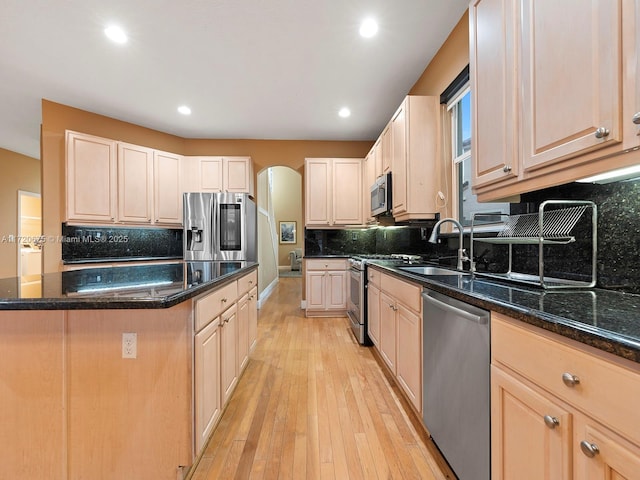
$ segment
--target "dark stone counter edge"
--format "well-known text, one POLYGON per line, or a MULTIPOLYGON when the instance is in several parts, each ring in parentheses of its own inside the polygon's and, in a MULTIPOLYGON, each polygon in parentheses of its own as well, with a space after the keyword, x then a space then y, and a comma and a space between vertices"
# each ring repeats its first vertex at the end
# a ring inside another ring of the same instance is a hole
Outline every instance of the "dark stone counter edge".
POLYGON ((0 300, 0 310, 84 310, 107 309, 159 309, 172 307, 201 294, 230 282, 258 268, 258 264, 256 263, 205 283, 191 287, 176 293, 162 297, 146 298, 125 297, 121 298, 103 297, 69 297, 62 299, 22 299, 0 300))
POLYGON ((412 281, 433 290, 481 308, 504 314, 523 322, 615 355, 640 364, 640 342, 616 333, 579 323, 566 318, 548 314, 538 310, 527 309, 511 303, 506 303, 487 296, 467 292, 437 281, 436 277, 428 279, 396 270, 395 268, 381 265, 374 265, 378 268, 386 271, 402 279, 412 281))

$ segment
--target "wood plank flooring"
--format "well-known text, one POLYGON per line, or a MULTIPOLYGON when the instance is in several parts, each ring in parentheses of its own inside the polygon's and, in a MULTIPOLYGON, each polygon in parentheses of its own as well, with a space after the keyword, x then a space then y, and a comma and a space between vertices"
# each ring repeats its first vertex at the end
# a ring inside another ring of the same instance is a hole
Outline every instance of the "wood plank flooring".
POLYGON ((199 463, 191 476, 191 480, 240 479, 435 479, 454 478, 450 472, 440 468, 437 454, 432 454, 432 446, 402 408, 396 387, 390 383, 369 348, 358 347, 350 332, 346 318, 305 318, 300 306, 301 278, 281 278, 276 289, 258 313, 259 340, 248 365, 199 463))

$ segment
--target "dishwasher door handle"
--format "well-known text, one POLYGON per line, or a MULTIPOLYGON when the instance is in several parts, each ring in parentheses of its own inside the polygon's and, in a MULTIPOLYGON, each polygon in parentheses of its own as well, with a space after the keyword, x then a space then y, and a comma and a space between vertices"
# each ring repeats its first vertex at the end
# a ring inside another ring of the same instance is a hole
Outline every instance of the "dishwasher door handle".
MULTIPOLYGON (((462 308, 459 308, 445 301, 440 300, 431 295, 427 292, 423 292, 422 296, 424 300, 443 310, 453 313, 461 317, 479 324, 481 325, 489 323, 489 315, 476 315, 462 308)), ((463 302, 459 302, 456 300, 451 301, 465 305, 463 302)))

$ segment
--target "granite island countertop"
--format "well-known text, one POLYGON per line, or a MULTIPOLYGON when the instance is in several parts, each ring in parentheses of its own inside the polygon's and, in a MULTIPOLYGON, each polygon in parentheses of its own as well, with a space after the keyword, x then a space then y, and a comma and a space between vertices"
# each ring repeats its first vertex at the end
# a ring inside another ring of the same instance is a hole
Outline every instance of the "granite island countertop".
POLYGON ((631 294, 601 289, 546 290, 539 288, 504 283, 477 276, 467 275, 463 276, 439 275, 424 276, 403 271, 393 266, 375 265, 376 267, 407 280, 413 281, 431 289, 484 309, 495 311, 512 317, 516 319, 624 358, 640 363, 640 295, 631 294))
POLYGON ((170 263, 144 265, 91 268, 44 274, 40 276, 41 290, 39 295, 23 296, 20 286, 21 279, 17 277, 0 279, 0 310, 60 310, 83 309, 146 309, 169 308, 182 302, 248 273, 258 267, 258 263, 241 261, 227 262, 192 262, 179 261, 170 263))

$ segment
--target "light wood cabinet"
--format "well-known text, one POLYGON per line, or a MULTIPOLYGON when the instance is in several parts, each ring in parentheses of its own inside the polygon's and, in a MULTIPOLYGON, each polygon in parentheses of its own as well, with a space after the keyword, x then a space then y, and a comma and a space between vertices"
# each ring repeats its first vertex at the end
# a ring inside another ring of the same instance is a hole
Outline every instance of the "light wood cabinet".
POLYGON ((637 413, 637 399, 640 395, 640 367, 635 363, 599 351, 537 328, 529 326, 492 311, 492 477, 496 479, 521 478, 547 478, 552 479, 575 478, 634 478, 640 467, 640 418, 637 413))
POLYGON ((404 281, 394 276, 378 272, 370 267, 369 272, 374 272, 370 277, 375 282, 372 289, 370 283, 368 287, 369 297, 369 334, 384 361, 395 376, 398 383, 417 412, 422 412, 422 289, 419 285, 404 281), (372 310, 376 316, 372 329, 372 310), (380 290, 374 285, 379 277, 380 290), (378 296, 378 307, 372 304, 378 296))
POLYGON ((391 123, 392 167, 393 215, 396 221, 424 220, 435 219, 439 209, 437 200, 441 186, 442 169, 440 155, 440 138, 441 130, 439 98, 424 96, 407 96, 393 117, 391 123))
POLYGON ((249 306, 248 293, 246 293, 238 300, 237 309, 237 324, 238 326, 237 351, 238 356, 237 360, 237 364, 239 372, 242 372, 248 363, 249 357, 249 306))
POLYGON ((235 304, 224 312, 220 317, 221 333, 221 384, 222 406, 226 404, 234 390, 238 380, 238 327, 237 308, 235 304))
POLYGON ((73 221, 110 223, 115 221, 117 211, 117 142, 107 139, 75 132, 66 131, 66 221, 73 221))
POLYGON ((74 222, 111 224, 115 222, 137 225, 154 224, 172 226, 180 226, 182 219, 181 176, 181 157, 140 146, 79 133, 67 131, 66 144, 66 193, 67 221, 74 222))
POLYGON ((157 224, 178 225, 182 225, 182 217, 183 211, 182 204, 183 202, 182 195, 181 172, 182 156, 166 152, 156 151, 154 153, 153 183, 154 187, 154 211, 153 222, 157 224))
POLYGON ((185 158, 184 172, 186 184, 183 191, 192 192, 211 192, 216 193, 221 192, 254 194, 252 158, 248 157, 200 156, 189 156, 185 158))
POLYGON ((371 188, 380 174, 382 176, 381 162, 381 141, 379 138, 366 157, 363 164, 363 194, 362 198, 363 218, 365 223, 375 222, 375 218, 371 216, 371 188))
POLYGON ((257 343, 258 333, 258 326, 257 322, 258 316, 257 312, 258 292, 257 286, 252 288, 249 292, 249 323, 248 327, 249 335, 249 352, 253 351, 257 343))
POLYGON ((347 259, 305 259, 306 303, 306 316, 328 316, 345 315, 347 306, 347 259))
POLYGON ((498 0, 475 0, 470 6, 470 38, 471 42, 470 63, 472 134, 472 181, 474 188, 516 178, 519 172, 518 113, 518 77, 516 73, 517 25, 519 10, 519 2, 498 0))
POLYGON ((194 363, 195 425, 195 449, 196 453, 201 451, 219 420, 221 413, 220 342, 220 322, 219 317, 195 335, 194 344, 194 363))
POLYGON ((474 156, 473 188, 480 201, 490 201, 571 181, 640 162, 640 139, 638 126, 632 119, 640 111, 640 87, 637 58, 640 46, 640 2, 633 0, 583 2, 573 1, 559 3, 548 0, 529 2, 504 2, 497 0, 479 0, 472 3, 470 10, 472 100, 473 104, 472 137, 474 156))
POLYGON ((371 283, 368 283, 367 290, 367 315, 368 335, 374 345, 380 348, 380 327, 381 323, 380 314, 381 316, 380 308, 381 304, 380 297, 381 293, 379 287, 371 283))
POLYGON ((143 224, 152 222, 153 195, 153 150, 145 147, 119 142, 117 146, 118 182, 117 181, 118 213, 117 220, 121 222, 143 224))
POLYGON ((392 133, 391 122, 389 122, 380 135, 381 149, 381 153, 380 163, 382 168, 381 172, 377 176, 381 176, 381 173, 386 173, 392 169, 392 158, 393 154, 392 151, 393 147, 392 142, 392 133))
POLYGON ((357 225, 363 225, 363 188, 362 159, 330 158, 315 158, 313 159, 305 159, 305 226, 317 227, 357 225))

